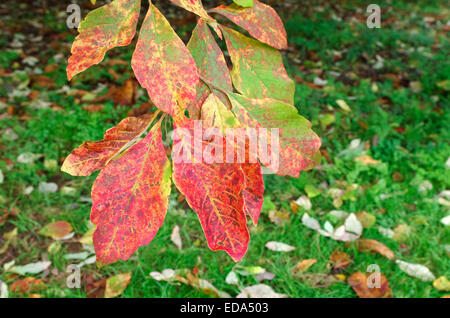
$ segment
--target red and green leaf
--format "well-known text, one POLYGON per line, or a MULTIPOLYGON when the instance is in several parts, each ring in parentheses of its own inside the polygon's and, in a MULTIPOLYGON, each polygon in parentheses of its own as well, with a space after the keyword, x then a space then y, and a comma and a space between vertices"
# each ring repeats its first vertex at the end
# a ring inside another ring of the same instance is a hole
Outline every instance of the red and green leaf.
MULTIPOLYGON (((312 131, 310 122, 303 117, 299 115, 295 107, 278 100, 270 99, 251 99, 238 94, 228 94, 233 106, 233 110, 239 121, 244 127, 263 128, 279 128, 279 154, 274 154, 279 156, 279 165, 278 170, 274 172, 280 175, 289 175, 293 177, 298 177, 301 171, 310 169, 320 161, 320 153, 319 149, 321 145, 320 138, 312 131)), ((269 133, 268 141, 272 140, 269 133)))
MULTIPOLYGON (((245 183, 243 172, 239 163, 215 163, 209 164, 203 161, 198 164, 193 160, 189 163, 173 163, 173 179, 177 187, 184 195, 188 203, 197 214, 199 218, 209 246, 211 250, 224 250, 236 261, 240 260, 245 254, 248 248, 249 234, 246 224, 246 218, 244 210, 243 190, 245 183)), ((185 118, 175 123, 176 128, 183 128, 190 132, 190 135, 194 136, 193 122, 185 118)), ((194 149, 193 145, 185 147, 178 143, 186 142, 183 137, 178 140, 174 140, 174 148, 191 149, 189 155, 192 159, 194 155, 194 149)))
POLYGON ((73 150, 71 154, 66 158, 62 166, 61 170, 74 176, 89 176, 94 172, 105 167, 107 163, 129 145, 144 132, 151 123, 155 117, 156 113, 151 115, 145 115, 138 118, 134 117, 130 117, 123 120, 117 125, 105 132, 103 140, 97 141, 89 141, 85 142, 80 146, 73 150))
POLYGON ((249 34, 260 41, 280 50, 287 48, 287 34, 281 19, 274 9, 256 0, 253 0, 253 6, 250 5, 250 1, 241 0, 241 6, 234 4, 227 6, 220 6, 210 11, 224 16, 242 28, 249 32, 249 34))
POLYGON ((129 148, 123 155, 109 163, 99 174, 92 188, 92 195, 93 203, 91 215, 92 222, 97 225, 93 238, 98 263, 109 264, 121 259, 126 260, 141 246, 149 244, 163 223, 166 213, 171 187, 171 166, 164 149, 159 121, 146 137, 129 148))
POLYGON ((193 57, 196 63, 199 76, 210 85, 219 89, 210 88, 201 80, 197 85, 197 97, 195 101, 191 103, 188 107, 194 118, 199 117, 195 115, 200 113, 201 106, 211 91, 212 90, 221 100, 225 105, 229 105, 228 99, 220 89, 225 91, 233 91, 233 87, 229 70, 223 54, 204 20, 200 19, 192 34, 191 38, 187 46, 193 57))
POLYGON ((172 28, 166 19, 155 6, 151 4, 141 29, 138 42, 132 60, 132 66, 137 79, 143 87, 147 89, 151 99, 156 106, 163 111, 173 115, 177 113, 179 109, 185 109, 187 104, 196 98, 196 86, 199 80, 195 63, 186 46, 172 28))
POLYGON ((100 63, 104 58, 107 51, 115 47, 125 46, 130 44, 135 34, 140 11, 141 0, 114 0, 114 1, 90 12, 81 23, 79 29, 80 34, 76 37, 71 50, 72 55, 68 60, 67 75, 69 80, 79 73, 96 64, 100 63))
POLYGON ((239 128, 239 123, 233 113, 221 102, 220 98, 213 93, 211 93, 205 101, 202 107, 202 117, 203 123, 206 128, 215 127, 219 129, 223 136, 225 136, 226 130, 229 128, 239 128))
POLYGON ((245 212, 252 220, 255 225, 257 225, 263 203, 264 183, 261 164, 257 163, 246 162, 240 165, 244 173, 245 179, 245 187, 243 192, 244 196, 244 208, 245 212))
POLYGON ((276 99, 292 104, 294 103, 295 83, 289 77, 285 69, 280 52, 262 43, 247 37, 238 32, 228 28, 222 27, 222 28, 233 65, 231 74, 234 85, 239 92, 246 96, 253 98, 264 98, 264 97, 276 99))

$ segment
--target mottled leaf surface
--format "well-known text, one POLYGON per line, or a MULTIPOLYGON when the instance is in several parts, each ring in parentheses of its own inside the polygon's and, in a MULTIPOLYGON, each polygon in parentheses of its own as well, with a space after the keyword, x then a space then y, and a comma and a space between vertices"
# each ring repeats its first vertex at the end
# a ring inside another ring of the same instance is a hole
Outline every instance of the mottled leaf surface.
POLYGON ((158 108, 173 115, 180 109, 186 108, 188 102, 195 99, 196 95, 196 86, 199 80, 195 63, 186 46, 174 31, 166 19, 154 5, 151 5, 142 26, 140 33, 138 42, 132 60, 132 66, 137 79, 143 87, 147 89, 151 99, 158 108))
POLYGON ((183 8, 196 14, 202 18, 208 21, 210 21, 214 20, 214 19, 210 17, 204 8, 201 0, 170 0, 170 2, 171 2, 178 6, 183 8))
MULTIPOLYGON (((288 175, 298 178, 300 171, 310 169, 317 164, 320 157, 319 149, 321 144, 319 137, 312 131, 310 122, 298 114, 296 108, 283 102, 271 99, 251 99, 238 94, 229 94, 230 99, 233 106, 233 111, 242 125, 246 127, 259 128, 279 128, 279 153, 273 155, 278 156, 279 164, 278 170, 274 172, 280 175, 288 175)), ((269 131, 268 145, 270 155, 273 147, 270 144, 271 140, 269 131)))
POLYGON ((193 57, 196 63, 199 75, 210 83, 226 91, 232 91, 233 89, 231 78, 225 59, 224 55, 214 38, 206 23, 200 19, 197 25, 193 32, 190 40, 187 46, 193 57))
POLYGON ((282 57, 280 52, 262 43, 247 37, 231 29, 223 27, 223 31, 233 65, 231 74, 233 83, 237 90, 244 95, 253 98, 271 98, 281 100, 287 103, 294 104, 295 84, 289 77, 284 66, 282 57))
POLYGON ((258 1, 254 0, 252 7, 248 1, 240 1, 242 6, 234 4, 227 6, 220 6, 209 11, 225 16, 239 26, 248 31, 250 35, 251 35, 260 41, 278 49, 287 49, 287 34, 281 19, 274 9, 269 6, 258 1), (244 7, 246 3, 248 7, 244 7))
POLYGON ((221 50, 204 20, 200 19, 192 34, 191 38, 187 46, 193 57, 196 63, 199 75, 202 80, 197 85, 197 98, 189 107, 192 112, 199 112, 202 105, 208 95, 212 90, 216 96, 218 96, 225 105, 229 105, 229 101, 225 94, 220 91, 223 90, 233 92, 233 87, 231 77, 225 58, 221 50))
POLYGON ((245 212, 252 220, 255 225, 257 225, 258 221, 261 211, 263 203, 264 183, 261 164, 257 163, 253 163, 247 162, 240 165, 244 173, 245 181, 245 186, 243 191, 244 197, 244 208, 245 212))
POLYGON ((85 142, 80 146, 73 150, 71 154, 66 158, 62 166, 61 170, 74 176, 89 176, 94 172, 105 167, 109 160, 119 153, 123 149, 137 137, 139 137, 153 120, 155 115, 145 115, 138 118, 134 117, 124 118, 119 124, 105 132, 103 140, 97 141, 89 141, 85 142))
POLYGON ((72 55, 69 59, 67 69, 67 76, 69 80, 79 73, 96 64, 100 63, 103 59, 107 51, 115 47, 124 46, 129 45, 135 34, 140 11, 141 0, 114 0, 114 1, 90 12, 80 24, 79 33, 74 42, 71 51, 72 55))
MULTIPOLYGON (((236 261, 240 260, 246 253, 249 241, 249 234, 246 224, 243 195, 244 183, 244 175, 239 164, 217 163, 209 164, 203 161, 198 164, 193 160, 189 163, 173 163, 173 179, 177 187, 184 195, 188 203, 197 214, 199 218, 209 246, 213 250, 224 250, 236 261)), ((176 128, 184 128, 194 137, 193 122, 185 118, 176 122, 176 128)), ((181 148, 179 143, 187 142, 182 137, 174 141, 174 148, 181 148)), ((181 146, 184 149, 190 149, 189 157, 194 157, 194 143, 189 147, 181 146)))
POLYGON ((162 224, 166 214, 171 186, 171 176, 170 163, 167 158, 162 141, 160 122, 155 125, 147 136, 127 150, 121 157, 112 161, 106 168, 101 171, 92 188, 92 195, 93 203, 91 217, 92 222, 97 225, 93 238, 97 261, 102 264, 112 263, 120 259, 126 260, 141 246, 149 244, 162 224))
POLYGON ((202 107, 202 117, 205 128, 215 127, 219 129, 221 133, 225 136, 227 128, 235 128, 239 127, 239 123, 232 112, 223 104, 219 97, 218 97, 212 92, 205 101, 202 107))

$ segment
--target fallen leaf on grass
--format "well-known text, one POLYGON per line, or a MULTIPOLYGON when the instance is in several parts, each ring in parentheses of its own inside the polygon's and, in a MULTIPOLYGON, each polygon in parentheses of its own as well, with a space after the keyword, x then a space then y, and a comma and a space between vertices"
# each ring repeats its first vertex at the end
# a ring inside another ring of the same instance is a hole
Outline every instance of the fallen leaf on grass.
POLYGON ((279 211, 277 210, 270 210, 268 214, 269 218, 271 221, 273 223, 277 225, 284 225, 289 223, 290 221, 290 214, 288 211, 284 210, 279 211))
POLYGON ((336 100, 336 104, 342 109, 347 112, 351 112, 351 108, 350 107, 346 102, 347 101, 341 100, 336 100))
POLYGON ((412 228, 409 226, 405 224, 400 224, 392 231, 394 231, 393 240, 394 240, 401 243, 407 241, 410 236, 412 232, 412 228))
POLYGON ((243 276, 248 276, 262 274, 266 272, 266 269, 263 268, 259 266, 246 266, 236 265, 235 270, 235 272, 243 276))
POLYGON ((313 264, 317 263, 317 260, 315 259, 306 259, 301 261, 293 268, 293 272, 295 273, 298 272, 302 273, 308 270, 313 264))
POLYGON ((358 219, 363 227, 364 228, 368 228, 372 227, 375 223, 376 221, 376 217, 368 212, 367 212, 364 211, 356 213, 357 220, 358 219))
POLYGON ((89 229, 79 240, 80 243, 88 245, 93 245, 93 235, 96 229, 96 227, 95 225, 89 229))
POLYGON ((423 281, 426 282, 435 280, 435 276, 433 274, 426 266, 418 264, 410 263, 399 260, 396 261, 396 262, 401 270, 403 271, 410 276, 418 278, 423 281))
POLYGON ((7 298, 9 297, 8 287, 5 282, 4 283, 1 279, 0 281, 0 299, 7 298))
POLYGON ((444 276, 442 276, 433 281, 433 285, 435 288, 441 291, 450 291, 450 281, 444 276))
POLYGON ((15 242, 18 232, 17 228, 15 228, 9 232, 4 234, 3 236, 6 240, 2 247, 0 249, 0 255, 7 251, 8 248, 11 243, 15 242))
POLYGON ((10 286, 10 290, 15 293, 26 294, 38 291, 44 289, 45 289, 45 285, 43 281, 39 279, 32 277, 28 277, 26 278, 15 282, 10 286))
POLYGON ((381 163, 381 161, 373 159, 373 158, 368 155, 364 155, 356 157, 354 159, 355 162, 359 162, 363 165, 376 165, 381 163))
POLYGON ((341 269, 346 269, 351 263, 351 258, 347 253, 340 251, 334 251, 330 257, 330 263, 331 261, 333 271, 337 271, 341 269))
POLYGON ((12 272, 20 275, 31 274, 35 274, 40 273, 46 270, 51 264, 51 262, 47 261, 40 261, 42 262, 31 263, 26 265, 20 266, 13 266, 7 271, 12 272))
POLYGON ((312 206, 310 199, 305 195, 303 195, 295 201, 293 202, 299 206, 305 209, 306 210, 311 210, 312 206))
POLYGON ((171 241, 176 245, 179 250, 182 250, 182 244, 181 237, 179 231, 180 229, 178 225, 174 227, 172 232, 171 235, 171 241))
POLYGON ((58 221, 49 224, 43 227, 39 232, 39 234, 45 236, 50 237, 57 240, 61 239, 69 235, 72 231, 72 226, 68 222, 62 221, 58 221))
POLYGON ((225 281, 227 284, 239 286, 239 280, 237 275, 236 272, 232 271, 230 271, 227 275, 225 281))
POLYGON ((375 240, 371 239, 359 239, 357 242, 358 246, 358 250, 362 252, 377 253, 384 256, 389 259, 392 260, 396 257, 395 256, 392 250, 387 247, 383 244, 375 240))
POLYGON ((289 252, 295 250, 295 247, 288 245, 284 243, 271 241, 271 242, 266 243, 265 247, 273 251, 280 252, 289 252))
POLYGON ((122 273, 124 274, 119 274, 108 278, 106 281, 105 298, 113 298, 118 296, 122 294, 122 293, 126 288, 130 282, 132 277, 130 273, 122 273))
POLYGON ((348 282, 349 284, 360 298, 392 298, 392 293, 387 278, 381 273, 374 273, 369 275, 359 272, 357 272, 348 277, 348 282))
POLYGON ((446 226, 450 226, 450 215, 449 215, 445 217, 440 220, 440 222, 446 226))
POLYGON ((52 193, 56 193, 58 190, 58 185, 55 183, 49 182, 51 183, 44 182, 40 182, 38 187, 38 191, 45 194, 52 193))
POLYGON ((275 292, 270 286, 263 284, 259 284, 250 286, 244 288, 241 292, 236 298, 287 298, 288 296, 284 294, 280 294, 275 292))

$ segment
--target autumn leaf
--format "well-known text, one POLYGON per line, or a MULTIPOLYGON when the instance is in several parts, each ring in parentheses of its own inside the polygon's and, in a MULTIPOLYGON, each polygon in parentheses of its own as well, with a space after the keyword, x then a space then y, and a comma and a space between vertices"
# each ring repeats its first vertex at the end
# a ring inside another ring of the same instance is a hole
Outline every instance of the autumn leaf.
POLYGON ((178 6, 183 8, 196 14, 202 18, 207 21, 214 21, 214 19, 210 17, 204 8, 201 0, 169 0, 173 3, 178 6))
POLYGON ((106 281, 105 295, 103 296, 106 298, 111 298, 119 296, 126 288, 130 282, 132 277, 130 273, 122 273, 124 274, 119 274, 108 278, 106 281))
POLYGON ((254 0, 233 0, 233 2, 242 7, 252 7, 254 4, 254 0))
POLYGON ((67 69, 67 76, 70 81, 76 75, 93 65, 100 63, 103 59, 107 51, 115 47, 124 46, 130 44, 135 34, 137 24, 140 11, 141 0, 114 0, 114 1, 90 12, 81 23, 79 29, 80 33, 73 43, 71 51, 72 55, 69 59, 67 69))
POLYGON ((294 267, 293 271, 294 273, 298 272, 302 273, 306 271, 313 265, 318 262, 317 261, 316 259, 306 259, 301 261, 294 267))
POLYGON ((233 66, 231 74, 232 80, 234 85, 239 92, 248 97, 255 98, 271 98, 283 101, 290 104, 294 103, 295 84, 293 80, 289 78, 284 66, 282 57, 280 52, 262 43, 247 37, 229 28, 222 27, 233 66))
POLYGON ((32 277, 27 277, 27 278, 20 280, 16 281, 10 286, 10 290, 15 293, 23 294, 27 294, 29 293, 38 291, 46 288, 46 287, 43 281, 39 279, 32 277))
POLYGON ((381 273, 375 273, 371 275, 379 275, 379 282, 376 277, 372 280, 372 276, 359 272, 357 272, 348 277, 348 281, 349 285, 350 285, 360 298, 391 298, 392 294, 387 278, 381 273), (376 284, 379 283, 379 286, 376 284))
POLYGON ((342 269, 346 269, 351 263, 351 258, 347 253, 340 251, 334 251, 330 257, 330 261, 332 265, 334 271, 342 269))
POLYGON ((391 249, 390 249, 383 244, 375 240, 371 239, 360 239, 357 241, 358 247, 358 249, 362 252, 377 253, 391 260, 392 260, 396 257, 395 256, 391 249))
POLYGON ((72 226, 68 222, 62 221, 59 221, 48 224, 39 231, 39 234, 50 237, 54 239, 61 239, 68 235, 72 232, 72 226))
POLYGON ((71 154, 67 157, 62 166, 61 170, 74 176, 89 176, 94 172, 105 167, 110 160, 135 141, 148 127, 156 117, 157 113, 150 115, 145 115, 138 118, 134 117, 124 118, 119 124, 105 132, 103 140, 97 141, 89 141, 85 142, 80 146, 73 150, 71 154))
POLYGON ((256 0, 250 1, 245 1, 239 0, 241 6, 234 4, 230 6, 220 6, 214 9, 210 10, 210 12, 221 14, 229 19, 239 26, 248 31, 252 36, 261 41, 278 49, 285 49, 288 47, 287 42, 287 34, 281 19, 273 8, 256 0), (248 6, 247 8, 243 8, 242 6, 248 6), (251 6, 251 2, 253 2, 253 6, 251 6))
POLYGON ((97 259, 100 264, 107 264, 112 263, 120 259, 127 260, 140 246, 149 244, 164 221, 168 204, 168 199, 170 192, 171 177, 170 165, 164 149, 159 121, 145 138, 132 146, 121 156, 113 161, 100 172, 92 188, 92 197, 93 203, 91 215, 92 222, 97 225, 93 238, 97 259))
POLYGON ((209 128, 213 127, 218 128, 224 137, 228 128, 239 128, 239 123, 232 112, 231 112, 213 92, 208 97, 203 104, 202 109, 202 117, 205 128, 209 128))
POLYGON ((240 165, 244 174, 245 182, 245 186, 243 191, 244 199, 244 208, 245 212, 252 220, 254 225, 257 225, 261 211, 263 203, 264 186, 264 182, 261 165, 258 163, 247 162, 240 165))
MULTIPOLYGON (((271 99, 251 99, 238 94, 228 94, 232 104, 234 113, 243 127, 256 128, 275 128, 279 129, 279 153, 274 150, 273 155, 271 150, 275 145, 268 144, 268 157, 278 159, 279 161, 279 167, 272 167, 274 172, 280 175, 289 175, 293 177, 298 178, 300 171, 310 169, 317 163, 320 158, 320 154, 319 150, 321 142, 317 135, 312 131, 310 122, 298 114, 296 108, 283 102, 271 99), (280 158, 276 158, 278 154, 280 158)), ((260 158, 263 151, 259 148, 259 156, 263 165, 269 164, 266 159, 260 158)), ((267 141, 271 141, 270 136, 267 141)))
MULTIPOLYGON (((196 89, 196 99, 187 106, 191 114, 192 112, 199 113, 206 98, 213 92, 221 101, 225 105, 229 108, 229 100, 222 91, 227 91, 232 92, 233 88, 230 73, 223 53, 218 45, 204 20, 200 19, 192 34, 187 46, 196 64, 199 76, 202 80, 198 82, 196 89)), ((191 118, 195 118, 194 114, 191 118)))
POLYGON ((151 4, 146 17, 143 23, 136 48, 132 58, 132 67, 137 78, 142 87, 146 88, 153 103, 160 109, 165 112, 175 115, 181 109, 185 109, 189 101, 195 100, 196 94, 196 86, 199 80, 195 63, 186 46, 172 28, 166 19, 155 6, 151 4))
MULTIPOLYGON (((173 162, 173 176, 174 182, 190 206, 198 215, 209 246, 212 251, 224 250, 236 261, 240 260, 245 254, 248 248, 249 236, 244 209, 243 191, 245 184, 243 171, 238 163, 207 163, 203 160, 197 164, 194 159, 194 149, 193 144, 186 144, 185 138, 181 136, 174 136, 174 155, 183 149, 189 157, 189 162, 173 162)), ((184 118, 175 121, 175 127, 185 129, 194 137, 194 125, 191 120, 184 118)), ((192 143, 200 142, 207 146, 206 142, 193 140, 192 143)))

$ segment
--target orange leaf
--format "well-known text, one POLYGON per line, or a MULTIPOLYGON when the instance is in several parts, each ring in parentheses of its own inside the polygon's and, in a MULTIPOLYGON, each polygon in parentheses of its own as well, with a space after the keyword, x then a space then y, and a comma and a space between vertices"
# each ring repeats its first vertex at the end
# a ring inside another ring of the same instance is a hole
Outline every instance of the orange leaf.
POLYGON ((359 239, 358 242, 358 248, 361 252, 378 253, 382 255, 391 260, 395 258, 395 256, 392 250, 387 247, 383 244, 375 240, 371 239, 359 239))
POLYGON ((46 236, 51 237, 54 239, 60 239, 68 235, 72 232, 72 226, 68 222, 62 221, 58 221, 47 225, 40 230, 39 234, 46 236))
POLYGON ((348 267, 351 263, 351 259, 349 255, 347 253, 339 251, 335 251, 330 257, 330 262, 331 262, 333 266, 333 270, 344 269, 348 267))
POLYGON ((103 140, 94 142, 90 141, 84 143, 73 151, 65 160, 62 166, 61 170, 75 176, 89 176, 94 172, 102 168, 116 155, 135 139, 143 133, 156 116, 156 113, 151 115, 146 115, 138 118, 130 117, 123 120, 116 126, 105 132, 103 140))
POLYGON ((370 280, 371 276, 360 272, 357 272, 348 277, 348 282, 349 284, 357 294, 361 298, 391 298, 392 294, 387 278, 383 274, 379 273, 374 273, 370 275, 379 275, 379 286, 377 286, 377 282, 370 280))
POLYGON ((69 59, 69 63, 67 67, 67 75, 69 80, 79 73, 96 64, 100 63, 103 59, 107 51, 115 47, 124 46, 130 44, 135 34, 137 24, 140 11, 141 0, 116 0, 90 12, 85 19, 81 23, 79 29, 80 33, 73 43, 71 51, 72 55, 69 59))
POLYGON ((100 172, 92 188, 92 195, 93 203, 91 215, 92 222, 97 225, 93 240, 98 262, 102 264, 112 263, 120 259, 126 260, 141 246, 149 244, 156 234, 163 222, 165 217, 171 188, 170 172, 170 163, 166 156, 162 140, 160 121, 155 125, 147 136, 127 150, 122 156, 112 162, 100 172))
POLYGON ((11 291, 16 293, 25 294, 40 290, 45 288, 45 285, 43 281, 39 279, 37 279, 33 277, 26 277, 28 278, 14 282, 10 287, 11 291))

